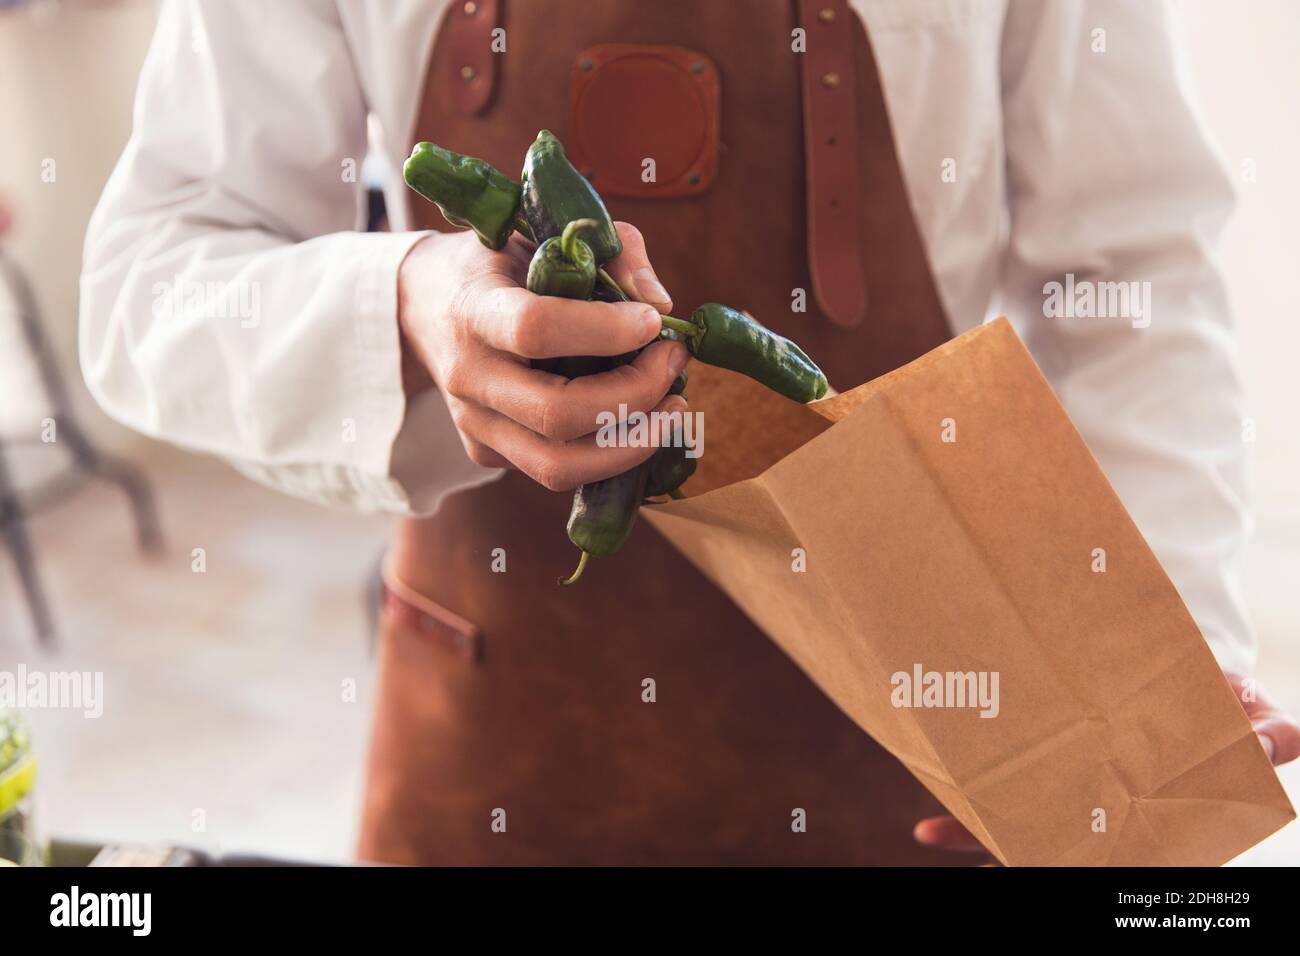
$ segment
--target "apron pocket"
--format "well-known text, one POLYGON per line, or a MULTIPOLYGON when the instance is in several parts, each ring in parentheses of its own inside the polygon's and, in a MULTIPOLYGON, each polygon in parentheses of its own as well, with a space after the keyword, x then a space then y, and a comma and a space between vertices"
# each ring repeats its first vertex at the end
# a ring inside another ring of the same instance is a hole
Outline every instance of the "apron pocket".
POLYGON ((474 624, 408 587, 385 569, 383 577, 382 612, 389 622, 399 625, 449 653, 474 662, 482 660, 483 642, 481 632, 474 624))
POLYGON ((678 46, 631 44, 601 44, 580 52, 572 72, 570 140, 565 144, 573 164, 589 178, 602 195, 644 199, 690 196, 705 192, 713 180, 718 164, 720 86, 716 64, 707 55, 678 46))

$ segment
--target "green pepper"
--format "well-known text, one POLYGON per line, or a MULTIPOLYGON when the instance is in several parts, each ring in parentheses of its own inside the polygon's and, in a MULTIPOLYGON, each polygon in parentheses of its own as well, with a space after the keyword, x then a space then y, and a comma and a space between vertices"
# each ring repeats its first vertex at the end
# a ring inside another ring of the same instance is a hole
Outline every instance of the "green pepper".
MULTIPOLYGON (((705 363, 739 372, 794 400, 805 403, 824 397, 830 385, 823 372, 796 343, 772 331, 746 315, 722 305, 711 303, 698 308, 689 321, 662 314, 660 338, 686 342, 694 357, 705 363)), ((627 301, 627 296, 602 268, 598 273, 597 297, 610 301, 627 301)))
POLYGON ((662 495, 669 495, 675 498, 686 497, 677 489, 695 474, 698 464, 698 458, 688 456, 686 447, 680 443, 659 448, 650 460, 650 465, 646 483, 645 494, 646 498, 662 495))
POLYGON ((542 130, 528 150, 523 170, 522 199, 522 213, 536 242, 541 242, 559 236, 570 222, 580 219, 593 219, 597 224, 586 237, 599 266, 619 255, 622 247, 611 218, 601 198, 588 180, 570 163, 560 142, 550 131, 542 130))
POLYGON ((663 495, 668 495, 674 498, 686 498, 679 490, 680 486, 692 477, 698 467, 698 459, 687 456, 685 447, 673 445, 658 449, 652 457, 644 495, 648 498, 663 495))
POLYGON ((567 224, 561 236, 545 240, 538 247, 530 263, 526 284, 528 290, 536 294, 584 300, 590 299, 595 286, 597 271, 594 255, 589 245, 578 236, 578 232, 596 228, 598 224, 593 219, 578 219, 567 224))
MULTIPOLYGON (((674 429, 673 444, 659 448, 651 458, 647 480, 646 498, 667 494, 675 498, 687 497, 676 489, 695 473, 698 463, 698 458, 687 456, 680 425, 674 429)), ((674 381, 667 394, 684 396, 688 378, 687 370, 683 368, 674 381)), ((669 329, 664 331, 669 335, 673 335, 669 329)))
POLYGON ((515 228, 521 202, 522 186, 482 160, 453 152, 428 142, 421 142, 415 146, 403 169, 406 184, 438 206, 446 220, 454 225, 471 227, 485 246, 495 250, 503 248, 515 228))
MULTIPOLYGON (((661 447, 648 461, 624 473, 579 487, 575 492, 568 525, 569 538, 583 551, 577 568, 569 578, 560 580, 561 584, 569 585, 578 582, 591 556, 607 556, 618 551, 627 538, 634 523, 642 500, 653 495, 666 494, 680 495, 675 489, 695 472, 696 459, 689 459, 689 465, 666 461, 656 464, 665 453, 680 453, 684 460, 684 447, 661 447), (658 491, 650 491, 650 481, 672 483, 658 491), (680 473, 680 480, 673 480, 680 473)), ((684 368, 670 387, 669 394, 684 394, 688 378, 684 368)))
MULTIPOLYGON (((592 220, 578 220, 560 237, 548 240, 538 247, 530 264, 526 284, 528 290, 536 294, 586 300, 590 297, 595 279, 596 268, 590 247, 576 236, 592 220), (565 253, 566 238, 570 246, 571 252, 565 253)), ((571 379, 608 370, 616 364, 611 358, 604 356, 573 356, 532 360, 532 367, 571 379)))
POLYGON ((580 579, 590 558, 612 555, 622 547, 635 523, 641 502, 645 498, 649 461, 616 476, 579 486, 575 491, 567 529, 569 538, 582 552, 578 565, 568 579, 559 579, 562 585, 572 585, 580 579))
POLYGON ((693 356, 704 363, 738 372, 793 400, 805 403, 824 397, 828 389, 828 381, 817 365, 793 342, 737 311, 714 302, 699 307, 687 322, 669 317, 663 319, 665 326, 686 335, 688 346, 693 356))

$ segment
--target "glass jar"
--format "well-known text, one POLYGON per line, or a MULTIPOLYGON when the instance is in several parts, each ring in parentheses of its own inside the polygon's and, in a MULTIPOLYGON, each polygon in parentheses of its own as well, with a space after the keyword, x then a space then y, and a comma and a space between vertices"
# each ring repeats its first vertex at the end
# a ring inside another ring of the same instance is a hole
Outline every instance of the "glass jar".
POLYGON ((43 849, 35 828, 33 804, 34 800, 35 760, 31 745, 30 729, 19 711, 0 708, 0 865, 11 864, 26 866, 40 865, 43 861, 43 849))

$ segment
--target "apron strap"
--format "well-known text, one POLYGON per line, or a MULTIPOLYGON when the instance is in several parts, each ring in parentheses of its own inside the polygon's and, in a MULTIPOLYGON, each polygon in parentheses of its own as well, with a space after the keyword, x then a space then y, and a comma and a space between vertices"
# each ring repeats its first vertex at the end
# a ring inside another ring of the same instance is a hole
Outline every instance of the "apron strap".
MULTIPOLYGON (((806 241, 813 293, 823 312, 839 326, 856 327, 866 318, 868 292, 864 273, 859 225, 862 199, 859 178, 858 82, 880 82, 873 69, 860 79, 856 76, 854 58, 854 16, 846 0, 798 0, 798 19, 805 30, 806 50, 800 54, 804 121, 806 241)), ((504 0, 454 0, 441 28, 447 35, 449 55, 443 58, 443 85, 451 94, 456 110, 467 117, 481 114, 490 103, 497 79, 498 57, 492 50, 492 34, 502 21, 504 0)))
POLYGON ((858 82, 880 82, 873 69, 863 78, 856 77, 854 62, 854 16, 846 0, 799 0, 799 21, 805 30, 806 50, 801 56, 802 95, 804 116, 805 174, 808 261, 817 303, 838 326, 855 327, 864 320, 868 294, 864 273, 859 225, 862 199, 858 179, 859 146, 858 111, 858 82))
POLYGON ((449 11, 442 21, 441 29, 447 36, 449 55, 444 58, 443 88, 449 90, 457 111, 466 116, 478 115, 489 105, 496 84, 498 55, 492 51, 493 31, 501 25, 503 0, 452 0, 449 11))

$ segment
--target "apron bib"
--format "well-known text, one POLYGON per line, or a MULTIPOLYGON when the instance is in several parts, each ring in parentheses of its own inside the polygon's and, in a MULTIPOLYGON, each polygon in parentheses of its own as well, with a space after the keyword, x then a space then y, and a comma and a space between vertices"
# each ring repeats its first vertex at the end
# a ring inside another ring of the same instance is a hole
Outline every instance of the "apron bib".
MULTIPOLYGON (((390 576, 379 640, 380 676, 359 855, 368 860, 415 864, 936 864, 970 859, 917 846, 910 836, 915 822, 942 809, 904 768, 851 722, 729 601, 643 520, 617 558, 592 562, 575 590, 553 584, 577 556, 564 531, 570 500, 512 471, 495 483, 449 496, 433 518, 401 521, 388 564, 390 576)), ((413 142, 425 139, 484 158, 513 176, 538 129, 553 129, 604 196, 613 216, 636 224, 681 316, 707 300, 742 308, 802 345, 842 390, 902 365, 951 337, 904 188, 874 59, 862 24, 843 1, 738 0, 574 3, 558 0, 453 2, 436 40, 413 142), (504 28, 505 54, 490 52, 496 28, 504 28)), ((412 209, 421 228, 448 229, 433 205, 416 200, 412 209)))

